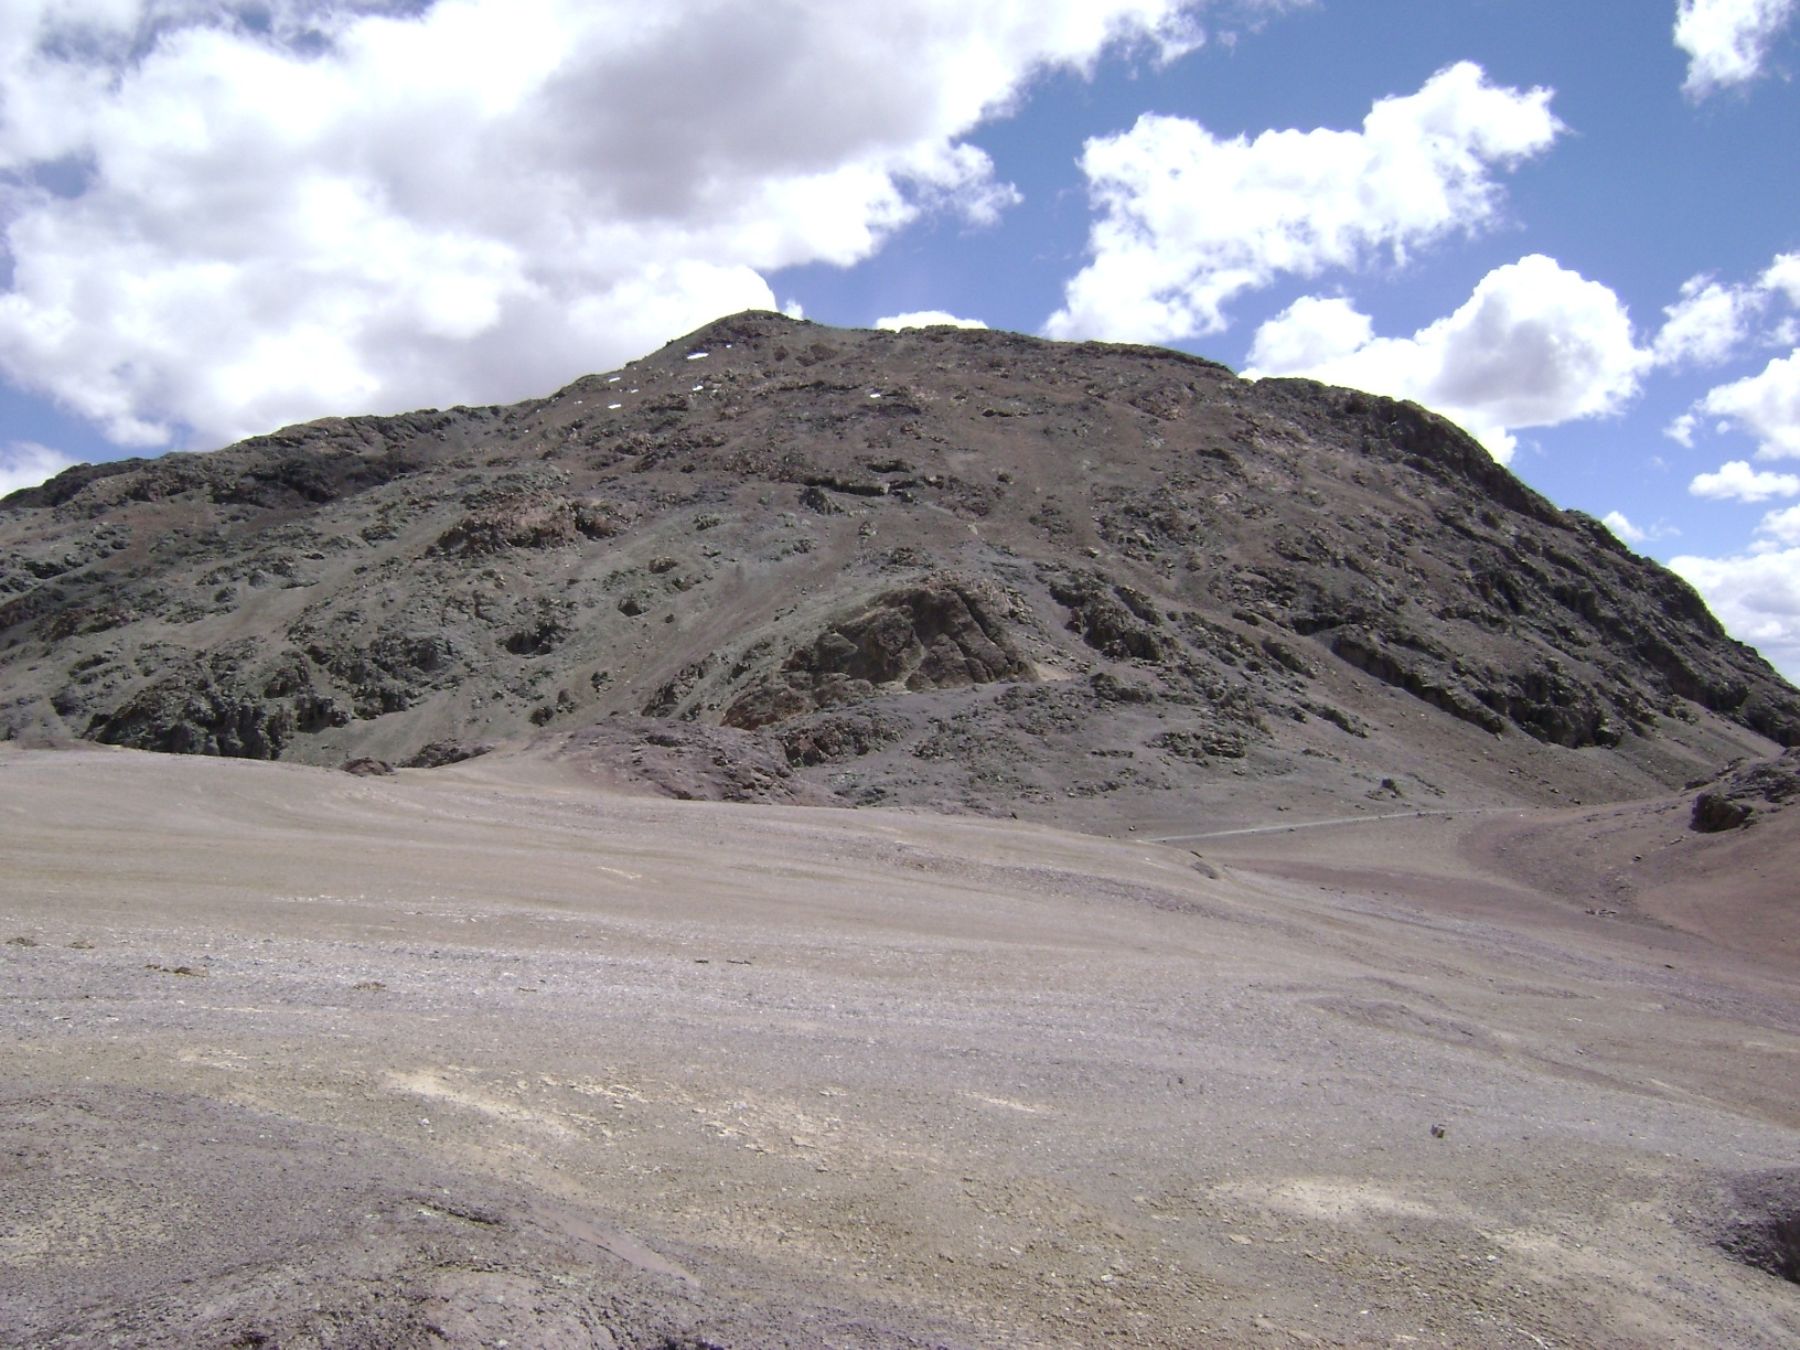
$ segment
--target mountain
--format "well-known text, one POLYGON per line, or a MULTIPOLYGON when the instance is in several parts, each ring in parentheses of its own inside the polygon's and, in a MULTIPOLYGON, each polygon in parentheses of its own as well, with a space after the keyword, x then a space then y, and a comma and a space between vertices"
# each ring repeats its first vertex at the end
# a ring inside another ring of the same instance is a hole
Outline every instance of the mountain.
POLYGON ((1456 426, 1416 406, 1299 380, 1243 381, 1223 366, 1171 351, 948 329, 864 333, 749 312, 721 320, 642 359, 519 406, 326 419, 208 453, 82 466, 0 502, 0 737, 30 743, 76 738, 162 751, 338 764, 357 759, 428 767, 497 747, 529 746, 598 779, 686 797, 930 807, 1105 828, 1261 818, 1270 810, 1357 811, 1650 797, 1800 741, 1800 697, 1752 649, 1730 640, 1687 584, 1524 486, 1456 426))
POLYGON ((322 421, 211 453, 79 468, 0 504, 0 820, 7 821, 0 1103, 0 1344, 661 1347, 1366 1344, 1793 1345, 1800 1341, 1799 893, 1800 695, 1723 632, 1684 583, 1524 487, 1457 428, 1415 407, 1293 380, 1253 382, 1179 353, 950 330, 864 334, 749 313, 525 405, 322 421))

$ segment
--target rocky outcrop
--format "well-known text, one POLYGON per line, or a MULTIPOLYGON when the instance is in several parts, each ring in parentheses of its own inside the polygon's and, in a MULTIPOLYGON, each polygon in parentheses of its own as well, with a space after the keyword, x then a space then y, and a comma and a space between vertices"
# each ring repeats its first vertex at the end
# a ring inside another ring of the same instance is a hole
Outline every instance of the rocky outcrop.
POLYGON ((641 790, 681 800, 821 804, 829 798, 796 778, 779 746, 765 735, 727 727, 620 717, 568 734, 556 748, 558 758, 586 767, 597 780, 619 787, 641 790))
POLYGON ((1157 664, 1165 659, 1169 647, 1157 630, 1163 620, 1147 597, 1127 586, 1109 583, 1096 572, 1071 574, 1052 581, 1049 588, 1052 598, 1069 609, 1067 628, 1091 648, 1115 659, 1132 659, 1157 664))
POLYGON ((550 548, 573 543, 584 532, 575 502, 541 494, 520 494, 484 504, 460 518, 436 540, 437 550, 468 556, 486 556, 520 548, 550 548))
POLYGON ((837 710, 782 724, 779 738, 790 765, 806 767, 847 762, 869 754, 904 737, 907 731, 906 723, 882 714, 878 707, 863 707, 846 711, 837 710))
POLYGON ((1343 629, 1330 634, 1329 646, 1334 655, 1360 670, 1486 732, 1499 734, 1510 726, 1538 740, 1570 748, 1617 745, 1623 737, 1616 714, 1624 696, 1571 680, 1556 657, 1545 658, 1541 666, 1509 671, 1481 667, 1417 639, 1390 638, 1362 629, 1343 629))
POLYGON ((455 645, 442 632, 385 632, 364 645, 319 633, 308 639, 301 657, 290 657, 278 677, 281 693, 291 686, 315 687, 319 682, 344 693, 356 718, 371 719, 410 708, 424 693, 457 681, 460 663, 455 645))
POLYGON ((423 746, 405 761, 404 767, 417 768, 437 768, 471 759, 490 752, 493 747, 484 745, 466 745, 453 741, 434 741, 423 746))
POLYGON ((724 725, 752 729, 823 708, 868 698, 880 687, 895 686, 911 691, 950 689, 1032 677, 1030 668, 980 595, 951 582, 888 591, 860 612, 839 621, 788 657, 779 670, 740 695, 723 714, 724 725))
POLYGON ((1697 832, 1714 833, 1744 827, 1759 817, 1800 798, 1800 750, 1790 749, 1778 758, 1749 764, 1737 769, 1697 796, 1692 807, 1690 827, 1697 832))
POLYGON ((241 758, 277 760, 297 729, 297 717, 292 703, 261 698, 220 663, 194 661, 171 668, 108 715, 96 717, 85 730, 86 737, 102 743, 170 753, 214 755, 241 758))

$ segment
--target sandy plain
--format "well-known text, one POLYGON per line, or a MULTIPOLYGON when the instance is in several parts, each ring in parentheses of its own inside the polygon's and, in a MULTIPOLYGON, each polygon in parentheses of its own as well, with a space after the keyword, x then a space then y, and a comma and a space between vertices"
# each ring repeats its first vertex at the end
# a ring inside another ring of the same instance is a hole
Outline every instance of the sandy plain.
POLYGON ((618 795, 540 758, 499 756, 375 779, 310 768, 88 749, 0 752, 0 1337, 4 1345, 311 1346, 1791 1345, 1800 1342, 1800 1286, 1776 1272, 1800 1224, 1800 832, 1778 817, 1725 840, 1687 834, 1682 801, 1554 812, 1485 809, 1315 825, 1288 820, 1162 841, 893 812, 720 805, 618 795))

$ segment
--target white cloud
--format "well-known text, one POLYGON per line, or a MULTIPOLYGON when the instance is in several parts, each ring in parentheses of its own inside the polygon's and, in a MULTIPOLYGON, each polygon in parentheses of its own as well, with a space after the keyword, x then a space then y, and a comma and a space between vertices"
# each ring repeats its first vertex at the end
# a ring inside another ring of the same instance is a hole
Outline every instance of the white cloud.
POLYGON ((0 498, 22 489, 39 485, 78 462, 57 451, 33 442, 13 442, 0 448, 0 498))
POLYGON ((1786 356, 1771 359, 1760 373, 1711 389, 1696 406, 1756 436, 1759 442, 1757 454, 1762 458, 1800 457, 1800 348, 1786 356))
POLYGON ((1665 308, 1666 321, 1651 345, 1659 365, 1711 365, 1726 360, 1751 336, 1753 322, 1767 299, 1759 288, 1725 286, 1702 275, 1684 283, 1678 302, 1665 308))
POLYGON ((1629 545, 1636 547, 1650 541, 1653 537, 1651 533, 1633 524, 1623 512, 1611 511, 1602 517, 1602 522, 1616 538, 1629 545))
POLYGON ((1724 626, 1737 638, 1753 645, 1792 682, 1800 683, 1800 547, 1722 558, 1679 556, 1669 560, 1668 566, 1695 587, 1724 626))
POLYGON ((1333 362, 1350 357, 1374 341, 1373 321, 1345 298, 1305 296, 1292 303, 1279 316, 1259 326, 1249 357, 1250 366, 1274 373, 1299 373, 1322 369, 1333 362))
POLYGON ((1800 252, 1777 255, 1759 279, 1759 285, 1766 291, 1783 293, 1789 304, 1800 307, 1800 252))
POLYGON ((988 325, 977 319, 962 318, 941 310, 911 312, 878 318, 873 326, 879 330, 894 331, 933 326, 950 326, 960 328, 985 329, 988 325))
POLYGON ((1761 74, 1773 41, 1794 17, 1797 0, 1678 0, 1673 42, 1690 57, 1683 89, 1691 98, 1700 100, 1719 90, 1750 81, 1761 74))
POLYGON ((504 399, 542 392, 735 309, 776 305, 764 275, 800 263, 853 264, 926 211, 988 221, 1017 197, 966 133, 1019 100, 1033 79, 1052 69, 1089 71, 1106 51, 1133 46, 1165 59, 1198 43, 1197 0, 899 0, 875 7, 820 0, 743 7, 698 0, 218 0, 12 0, 0 36, 0 210, 13 274, 0 299, 0 374, 93 420, 121 443, 215 442, 321 413, 504 399))
POLYGON ((1461 423, 1504 463, 1516 447, 1513 431, 1613 413, 1634 395, 1650 356, 1635 345, 1627 311, 1612 291, 1540 255, 1531 255, 1488 273, 1456 312, 1405 338, 1373 338, 1371 323, 1345 301, 1306 297, 1260 327, 1250 350, 1248 376, 1298 375, 1418 401, 1461 423))
POLYGON ((1791 547, 1800 547, 1800 504, 1767 513, 1757 527, 1757 534, 1769 536, 1776 544, 1791 547))
MULTIPOLYGON (((1687 281, 1654 338, 1639 348, 1627 312, 1614 292, 1538 254, 1489 273, 1459 310, 1406 338, 1377 338, 1371 319, 1345 298, 1305 296, 1259 327, 1249 353, 1247 375, 1299 375, 1419 401, 1461 422, 1504 463, 1513 455, 1516 430, 1616 412, 1636 394, 1641 380, 1654 367, 1720 363, 1753 340, 1767 344, 1773 335, 1756 331, 1759 315, 1784 296, 1800 304, 1800 254, 1783 254, 1752 283, 1728 286, 1702 274, 1687 281)), ((1665 426, 1664 435, 1690 448, 1706 413, 1716 430, 1746 427, 1762 438, 1761 456, 1800 455, 1800 354, 1774 361, 1759 375, 1720 386, 1665 426)), ((1758 479, 1744 462, 1694 480, 1698 495, 1728 496, 1782 480, 1767 474, 1758 479)))
POLYGON ((1735 500, 1754 503, 1778 497, 1800 495, 1800 475, 1769 472, 1754 470, 1746 460, 1725 462, 1717 472, 1699 474, 1689 484, 1689 492, 1695 496, 1718 500, 1735 500))
POLYGON ((1163 342, 1227 328, 1225 307, 1236 295, 1267 286, 1283 274, 1306 277, 1388 258, 1401 264, 1411 250, 1452 234, 1473 232, 1494 223, 1501 205, 1495 170, 1508 169, 1547 149, 1561 129, 1544 88, 1522 91, 1490 84, 1480 67, 1464 61, 1436 74, 1416 93, 1374 103, 1360 131, 1292 130, 1221 140, 1191 120, 1145 114, 1129 132, 1087 141, 1081 163, 1099 214, 1089 235, 1092 261, 1067 284, 1064 305, 1046 323, 1050 335, 1163 342))
POLYGON ((1660 364, 1708 363, 1723 359, 1752 336, 1762 346, 1790 347, 1789 355, 1771 358, 1761 372, 1713 388, 1665 429, 1665 434, 1690 446, 1705 414, 1716 432, 1742 431, 1757 437, 1759 458, 1800 457, 1800 347, 1800 325, 1791 314, 1757 334, 1752 322, 1772 305, 1783 303, 1800 309, 1800 253, 1779 254, 1752 284, 1736 287, 1723 286, 1704 277, 1692 279, 1682 289, 1682 298, 1664 312, 1670 317, 1653 345, 1660 364))

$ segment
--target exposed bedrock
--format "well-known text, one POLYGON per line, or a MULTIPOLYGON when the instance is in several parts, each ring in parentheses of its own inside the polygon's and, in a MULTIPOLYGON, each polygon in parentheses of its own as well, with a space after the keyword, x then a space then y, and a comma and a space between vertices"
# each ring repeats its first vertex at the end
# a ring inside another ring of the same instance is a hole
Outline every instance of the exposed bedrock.
POLYGON ((950 582, 894 590, 877 598, 867 609, 840 621, 788 657, 780 670, 737 697, 722 717, 728 726, 756 728, 823 708, 870 696, 880 686, 898 686, 913 692, 1033 678, 1030 667, 981 596, 950 582))

